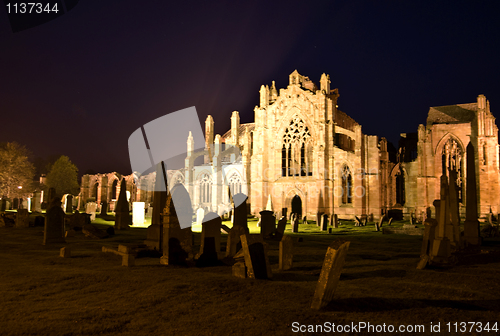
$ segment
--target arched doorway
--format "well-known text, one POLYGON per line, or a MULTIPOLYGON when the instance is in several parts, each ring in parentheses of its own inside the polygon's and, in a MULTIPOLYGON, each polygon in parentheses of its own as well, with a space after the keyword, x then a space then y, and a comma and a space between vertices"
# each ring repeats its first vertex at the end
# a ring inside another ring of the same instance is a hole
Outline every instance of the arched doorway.
POLYGON ((299 216, 299 218, 302 218, 302 203, 301 199, 299 195, 295 195, 292 199, 291 204, 291 209, 292 207, 291 213, 297 213, 299 216))

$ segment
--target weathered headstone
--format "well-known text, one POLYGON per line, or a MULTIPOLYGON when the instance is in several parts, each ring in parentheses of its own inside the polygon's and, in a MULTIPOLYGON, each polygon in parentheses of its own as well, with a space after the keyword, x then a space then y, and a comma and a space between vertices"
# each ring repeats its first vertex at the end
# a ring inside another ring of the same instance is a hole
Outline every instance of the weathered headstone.
POLYGON ((334 228, 339 228, 339 223, 338 216, 339 215, 335 214, 332 216, 332 220, 333 224, 332 224, 334 228))
POLYGON ((355 217, 355 226, 358 227, 362 226, 362 222, 360 218, 356 216, 355 217))
POLYGON ((108 211, 108 202, 104 200, 104 201, 101 202, 101 210, 100 215, 102 216, 106 216, 108 211))
POLYGON ((90 220, 93 221, 94 221, 96 217, 97 207, 97 203, 94 202, 90 202, 86 204, 86 213, 90 215, 90 220))
POLYGON ((199 255, 204 253, 205 240, 209 237, 213 237, 214 241, 214 247, 216 254, 220 253, 221 249, 221 234, 222 220, 216 213, 212 212, 208 212, 201 221, 202 222, 201 245, 199 255))
POLYGON ((226 257, 233 257, 238 252, 241 247, 240 239, 241 235, 248 233, 243 227, 239 226, 233 226, 233 227, 230 231, 228 236, 226 250, 226 257))
POLYGON ((268 261, 267 252, 267 248, 260 235, 253 235, 245 234, 240 237, 242 243, 242 247, 244 254, 245 260, 245 264, 247 268, 247 273, 249 278, 262 279, 272 279, 272 274, 271 267, 268 261))
POLYGON ((337 286, 345 261, 350 242, 339 240, 334 242, 328 247, 319 279, 316 288, 311 307, 313 309, 319 309, 323 307, 331 301, 337 286))
POLYGON ((316 215, 316 225, 319 227, 321 227, 322 214, 321 212, 317 212, 316 215))
POLYGON ((375 224, 375 228, 377 232, 379 232, 381 227, 382 227, 384 219, 384 218, 383 214, 380 218, 378 224, 376 221, 375 224))
POLYGON ((282 216, 286 218, 288 218, 287 215, 287 208, 282 208, 281 215, 282 216))
POLYGON ((243 227, 247 232, 248 230, 247 215, 247 196, 241 193, 239 193, 235 195, 234 194, 233 199, 235 206, 233 213, 233 227, 235 226, 239 226, 243 227))
MULTIPOLYGON (((41 206, 41 192, 39 191, 35 191, 34 194, 32 202, 32 211, 40 212, 42 211, 41 206)), ((1 208, 0 206, 0 211, 2 211, 1 208)), ((3 200, 2 201, 3 203, 3 200)))
POLYGON ((181 230, 178 216, 187 216, 187 213, 180 214, 178 215, 172 198, 183 202, 181 210, 187 210, 192 209, 189 195, 183 185, 179 184, 172 189, 171 193, 168 193, 166 203, 162 217, 163 223, 163 255, 160 259, 160 263, 165 265, 178 264, 185 265, 188 259, 193 259, 192 244, 192 235, 191 226, 181 230), (179 194, 172 196, 170 195, 177 193, 179 194))
POLYGON ((215 266, 218 265, 218 253, 215 246, 215 237, 206 237, 202 239, 203 251, 200 255, 196 261, 196 266, 199 267, 215 266))
POLYGON ((466 148, 467 162, 466 193, 466 219, 464 223, 464 244, 466 248, 478 248, 481 242, 479 233, 480 229, 477 212, 477 187, 475 167, 474 147, 470 141, 466 148))
POLYGON ((307 221, 307 216, 304 216, 302 219, 302 224, 308 224, 307 221))
POLYGON ((321 230, 323 231, 327 231, 328 229, 329 218, 328 214, 323 214, 322 217, 321 226, 321 230))
POLYGON ((282 270, 287 270, 291 268, 292 268, 293 262, 293 239, 288 235, 284 235, 279 244, 279 269, 282 270))
POLYGON ((70 194, 66 196, 66 205, 65 212, 68 213, 72 213, 73 211, 73 195, 70 194))
POLYGON ((291 222, 292 228, 292 232, 294 233, 298 233, 299 231, 299 222, 297 214, 293 213, 292 216, 291 222))
POLYGON ((115 230, 120 230, 129 229, 132 222, 132 218, 130 214, 129 205, 127 198, 126 189, 126 180, 122 177, 119 196, 117 202, 115 209, 115 230))
POLYGON ((132 222, 133 226, 144 226, 145 222, 145 202, 133 202, 132 205, 132 222))
POLYGON ((196 212, 196 225, 202 225, 202 224, 204 221, 205 214, 205 210, 203 208, 199 208, 196 212))
POLYGON ((446 175, 441 175, 440 200, 440 210, 437 228, 435 234, 435 238, 432 244, 432 249, 429 260, 432 264, 443 265, 450 264, 452 260, 451 255, 451 246, 450 241, 447 236, 447 228, 450 224, 450 220, 451 220, 449 208, 450 208, 449 192, 448 179, 446 175))
POLYGON ((156 167, 156 176, 153 197, 153 203, 151 217, 151 224, 147 230, 147 237, 144 243, 150 248, 162 252, 163 240, 163 226, 161 218, 162 211, 165 208, 167 196, 167 187, 164 172, 165 164, 161 162, 156 167))
POLYGON ((276 230, 276 220, 274 216, 272 211, 266 210, 264 210, 260 212, 261 218, 261 234, 264 239, 270 238, 275 232, 276 230))
POLYGON ((126 254, 122 256, 122 266, 130 267, 135 266, 135 256, 132 254, 126 254))
POLYGON ((393 220, 392 216, 390 219, 389 217, 388 226, 391 226, 393 220))
POLYGON ((19 209, 17 210, 16 221, 16 227, 20 227, 25 228, 29 227, 29 213, 27 209, 19 209))
POLYGON ((286 228, 287 222, 287 221, 286 217, 283 216, 278 222, 278 223, 275 235, 275 239, 280 240, 281 240, 284 234, 286 228))
POLYGON ((64 247, 60 249, 60 257, 66 258, 70 258, 71 256, 71 248, 69 247, 64 247))
POLYGON ((55 243, 65 243, 64 236, 64 222, 65 214, 61 207, 61 204, 60 200, 54 197, 52 200, 46 213, 45 220, 44 234, 43 245, 55 243))

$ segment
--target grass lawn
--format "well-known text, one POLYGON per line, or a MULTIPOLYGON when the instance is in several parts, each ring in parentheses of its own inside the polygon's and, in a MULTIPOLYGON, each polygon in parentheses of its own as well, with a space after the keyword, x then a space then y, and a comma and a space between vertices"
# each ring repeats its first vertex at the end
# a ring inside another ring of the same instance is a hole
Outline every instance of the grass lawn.
MULTIPOLYGON (((146 237, 146 228, 133 228, 119 232, 113 237, 101 240, 86 239, 81 232, 60 245, 42 246, 43 228, 0 228, 0 335, 291 335, 298 325, 333 323, 337 325, 364 322, 374 325, 393 325, 397 329, 401 325, 424 325, 426 334, 431 334, 430 325, 440 324, 442 334, 447 333, 447 322, 490 322, 500 328, 500 239, 489 239, 484 242, 481 255, 465 257, 458 266, 448 269, 417 270, 422 236, 386 235, 374 231, 373 225, 355 228, 353 222, 342 221, 341 227, 330 234, 319 231, 315 224, 300 224, 300 233, 292 234, 288 224, 286 233, 295 238, 302 237, 302 242, 294 241, 294 267, 286 272, 277 270, 279 242, 269 241, 269 259, 273 267, 273 280, 240 279, 232 276, 229 265, 204 268, 167 266, 161 265, 158 258, 137 258, 135 267, 122 267, 120 256, 101 252, 102 246, 117 248, 119 243, 141 243, 146 237), (328 245, 337 238, 351 241, 343 272, 332 302, 320 311, 311 310, 310 306, 328 245), (59 258, 59 249, 64 246, 72 247, 72 258, 59 258)), ((99 218, 93 223, 102 228, 114 223, 99 218)), ((200 240, 199 228, 194 227, 196 253, 200 240)), ((248 222, 252 233, 258 233, 255 219, 248 222)), ((394 222, 393 227, 403 226, 403 222, 394 222)), ((491 330, 480 334, 498 334, 491 330)), ((223 247, 227 236, 223 234, 223 247)))

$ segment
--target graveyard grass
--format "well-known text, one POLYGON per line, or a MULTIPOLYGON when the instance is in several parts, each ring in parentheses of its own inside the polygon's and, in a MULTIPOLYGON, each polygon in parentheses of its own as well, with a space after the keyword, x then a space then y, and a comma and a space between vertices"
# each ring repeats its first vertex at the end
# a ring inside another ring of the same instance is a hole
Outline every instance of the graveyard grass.
MULTIPOLYGON (((42 246, 43 228, 0 228, 0 335, 232 335, 292 335, 292 323, 309 324, 365 322, 390 325, 424 325, 428 335, 430 323, 441 323, 442 331, 446 322, 498 322, 500 307, 498 280, 500 276, 500 239, 485 239, 481 254, 464 258, 461 264, 449 269, 416 270, 420 252, 422 236, 386 235, 376 232, 372 223, 365 227, 355 227, 353 222, 341 221, 343 225, 332 234, 323 232, 313 223, 300 225, 300 233, 292 235, 289 223, 286 232, 294 238, 294 261, 292 270, 278 271, 278 241, 268 241, 273 280, 240 279, 231 275, 231 266, 199 268, 161 265, 157 257, 136 258, 136 267, 122 267, 120 255, 101 252, 102 246, 117 248, 118 244, 142 243, 146 236, 146 228, 135 228, 118 232, 114 237, 100 240, 86 239, 81 233, 67 240, 66 244, 42 246), (342 275, 332 302, 319 311, 311 310, 311 303, 327 248, 335 238, 351 241, 342 275), (59 248, 71 245, 72 258, 59 258, 59 248)), ((97 219, 94 224, 102 228, 113 223, 97 219)), ((200 242, 201 233, 194 233, 196 252, 200 242)), ((257 233, 256 221, 249 221, 251 233, 257 233)), ((404 222, 394 222, 392 227, 402 226, 404 222)), ((227 236, 223 234, 221 243, 224 247, 227 236)))

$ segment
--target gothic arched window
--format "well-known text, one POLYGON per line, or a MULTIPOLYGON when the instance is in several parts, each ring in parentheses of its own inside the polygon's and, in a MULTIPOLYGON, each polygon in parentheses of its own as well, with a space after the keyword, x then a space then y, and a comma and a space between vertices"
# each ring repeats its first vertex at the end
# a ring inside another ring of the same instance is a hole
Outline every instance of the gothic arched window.
POLYGON ((341 172, 342 186, 342 204, 351 204, 352 202, 352 175, 348 166, 344 165, 342 168, 341 172))
POLYGON ((203 203, 207 203, 211 202, 212 181, 209 175, 208 174, 204 174, 201 178, 200 183, 200 202, 203 203))
POLYGON ((403 205, 405 204, 405 182, 404 173, 401 168, 396 174, 395 178, 396 194, 396 203, 402 206, 403 205))
POLYGON ((312 176, 312 153, 311 136, 308 128, 302 120, 297 116, 291 120, 289 125, 285 131, 283 136, 282 155, 282 176, 312 176))
POLYGON ((447 176, 451 175, 447 172, 453 170, 457 172, 457 178, 455 182, 457 187, 458 193, 458 199, 461 203, 463 199, 463 194, 462 190, 463 184, 463 172, 462 168, 463 162, 463 151, 459 143, 451 136, 446 142, 443 147, 442 154, 442 174, 447 176))
POLYGON ((231 195, 235 195, 242 192, 241 183, 241 179, 239 175, 240 174, 234 173, 229 177, 228 182, 228 183, 231 195))

